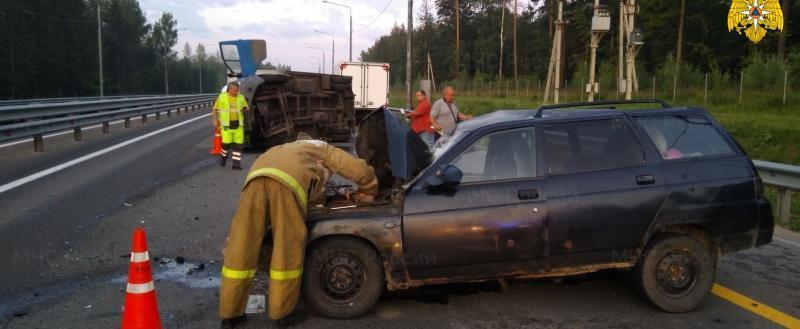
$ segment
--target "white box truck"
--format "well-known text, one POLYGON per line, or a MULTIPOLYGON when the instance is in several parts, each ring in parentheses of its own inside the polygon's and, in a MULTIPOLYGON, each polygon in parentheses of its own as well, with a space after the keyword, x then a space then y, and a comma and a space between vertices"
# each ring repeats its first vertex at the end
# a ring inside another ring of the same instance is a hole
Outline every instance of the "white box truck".
POLYGON ((342 62, 340 66, 341 75, 352 76, 352 89, 354 96, 354 106, 357 118, 362 117, 371 111, 378 108, 383 105, 388 105, 388 99, 390 83, 389 76, 389 71, 390 67, 388 63, 362 62, 342 62))

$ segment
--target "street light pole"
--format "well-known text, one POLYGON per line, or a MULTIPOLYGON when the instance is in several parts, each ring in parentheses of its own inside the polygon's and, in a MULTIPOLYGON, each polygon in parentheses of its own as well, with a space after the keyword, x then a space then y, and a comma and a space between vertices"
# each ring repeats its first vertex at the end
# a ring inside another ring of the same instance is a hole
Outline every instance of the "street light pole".
POLYGON ((333 34, 317 30, 315 30, 315 32, 327 35, 331 37, 332 38, 331 63, 331 74, 334 74, 334 59, 335 43, 335 39, 333 34))
POLYGON ((349 6, 324 0, 321 2, 325 3, 338 6, 345 7, 349 10, 349 25, 350 29, 349 34, 349 61, 352 61, 352 35, 353 31, 352 18, 352 8, 349 6))
POLYGON ((310 55, 308 57, 315 59, 316 61, 310 63, 316 64, 318 67, 318 73, 321 73, 322 62, 321 62, 319 57, 310 55))
POLYGON ((321 51, 321 55, 322 59, 321 61, 322 67, 321 73, 325 73, 324 68, 325 58, 324 49, 319 47, 312 46, 308 46, 308 48, 312 49, 316 49, 321 51))
POLYGON ((202 93, 202 58, 198 53, 198 57, 199 71, 199 91, 201 95, 202 93))
POLYGON ((102 60, 103 58, 102 49, 101 16, 100 8, 100 4, 98 2, 97 9, 97 28, 98 50, 99 76, 99 87, 100 97, 104 97, 104 91, 103 70, 103 64, 102 60))

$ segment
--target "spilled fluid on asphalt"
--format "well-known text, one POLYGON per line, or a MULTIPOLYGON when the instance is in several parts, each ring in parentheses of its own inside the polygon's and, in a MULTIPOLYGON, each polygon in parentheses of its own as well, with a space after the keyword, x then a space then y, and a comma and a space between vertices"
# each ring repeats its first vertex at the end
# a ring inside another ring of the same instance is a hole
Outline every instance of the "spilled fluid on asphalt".
MULTIPOLYGON (((190 288, 203 289, 211 289, 220 287, 220 279, 219 277, 220 269, 217 263, 210 264, 186 262, 179 264, 174 261, 171 261, 165 264, 154 263, 152 268, 153 274, 153 278, 155 282, 168 282, 180 284, 190 288)), ((127 282, 127 274, 115 278, 110 281, 113 283, 122 283, 127 282)))

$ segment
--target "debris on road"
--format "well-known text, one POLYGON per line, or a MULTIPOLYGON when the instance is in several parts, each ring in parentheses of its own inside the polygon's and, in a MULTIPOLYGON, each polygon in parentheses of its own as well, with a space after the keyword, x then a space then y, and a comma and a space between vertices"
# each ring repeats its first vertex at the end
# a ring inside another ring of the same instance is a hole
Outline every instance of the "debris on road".
POLYGON ((264 295, 250 295, 247 304, 245 312, 247 314, 257 314, 265 312, 266 299, 264 295))
POLYGON ((126 202, 125 203, 124 201, 124 206, 128 207, 132 207, 134 205, 126 202))

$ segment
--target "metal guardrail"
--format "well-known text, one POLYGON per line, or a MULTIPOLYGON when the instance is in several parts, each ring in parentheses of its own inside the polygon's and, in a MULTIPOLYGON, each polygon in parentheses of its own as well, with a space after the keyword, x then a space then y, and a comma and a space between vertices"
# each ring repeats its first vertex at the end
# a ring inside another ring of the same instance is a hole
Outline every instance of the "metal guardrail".
POLYGON ((132 98, 138 98, 158 96, 159 95, 122 95, 118 96, 107 96, 99 97, 101 96, 87 97, 70 97, 48 98, 24 99, 0 100, 0 106, 9 106, 33 104, 50 103, 75 102, 98 100, 106 100, 132 98))
POLYGON ((758 160, 754 160, 753 162, 759 172, 761 178, 765 185, 769 185, 777 188, 778 192, 777 207, 779 221, 788 222, 791 214, 792 191, 800 191, 800 166, 777 163, 758 160))
POLYGON ((30 104, 15 106, 0 106, 0 142, 4 142, 24 138, 33 137, 35 152, 43 151, 43 138, 44 134, 73 129, 74 133, 74 139, 79 142, 82 138, 82 127, 99 124, 103 124, 103 133, 110 133, 110 121, 124 120, 125 128, 130 127, 130 119, 137 116, 141 116, 142 122, 147 124, 147 116, 155 114, 156 120, 160 120, 160 113, 165 113, 169 117, 174 110, 179 115, 183 109, 185 113, 210 106, 216 97, 216 94, 164 96, 113 100, 106 99, 93 101, 52 103, 40 104, 30 104))
POLYGON ((112 100, 107 99, 78 102, 45 103, 8 106, 0 106, 0 124, 6 124, 12 121, 28 120, 45 118, 57 116, 70 115, 100 111, 104 111, 143 106, 157 105, 171 102, 189 100, 216 96, 211 94, 205 94, 201 95, 156 96, 140 98, 112 100))

